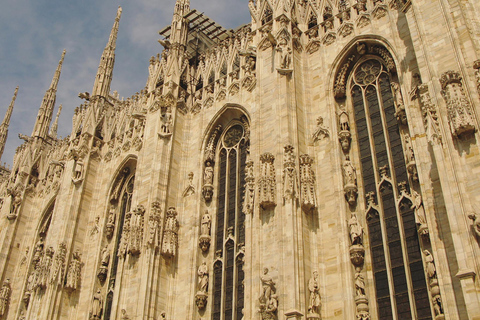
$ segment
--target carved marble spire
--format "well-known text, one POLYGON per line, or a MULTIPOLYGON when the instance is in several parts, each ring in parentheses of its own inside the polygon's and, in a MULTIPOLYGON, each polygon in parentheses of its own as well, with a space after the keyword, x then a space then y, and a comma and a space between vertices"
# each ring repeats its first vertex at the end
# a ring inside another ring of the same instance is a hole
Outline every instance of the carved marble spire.
POLYGON ((94 88, 93 86, 91 97, 94 98, 97 96, 107 97, 110 91, 110 86, 112 79, 115 57, 116 42, 119 28, 119 22, 121 17, 122 9, 123 8, 119 7, 117 13, 114 24, 112 28, 109 40, 103 52, 98 69, 95 81, 94 88))
POLYGON ((56 100, 56 95, 62 67, 66 51, 64 50, 56 70, 50 86, 46 92, 39 110, 34 128, 32 133, 32 137, 37 137, 44 138, 47 136, 51 121, 56 100))
POLYGON ((56 117, 52 126, 50 130, 49 135, 54 138, 57 138, 58 124, 59 117, 61 113, 63 107, 60 105, 56 115, 56 117))
POLYGON ((0 126, 0 160, 2 156, 4 151, 4 150, 8 134, 8 129, 15 101, 17 96, 18 90, 18 85, 15 90, 14 95, 5 115, 5 117, 1 125, 0 126))

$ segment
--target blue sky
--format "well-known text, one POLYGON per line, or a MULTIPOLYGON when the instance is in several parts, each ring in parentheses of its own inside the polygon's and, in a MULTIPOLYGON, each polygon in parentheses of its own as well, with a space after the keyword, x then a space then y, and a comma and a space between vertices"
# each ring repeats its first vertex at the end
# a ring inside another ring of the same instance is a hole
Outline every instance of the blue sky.
MULTIPOLYGON (((49 86, 63 49, 67 50, 58 89, 55 115, 59 105, 64 105, 59 124, 58 135, 64 137, 70 134, 74 109, 82 102, 77 96, 79 92, 91 91, 102 52, 108 40, 109 35, 119 4, 123 9, 117 45, 114 75, 111 89, 119 92, 120 96, 128 97, 141 90, 146 84, 148 73, 147 69, 150 57, 160 52, 162 48, 157 41, 160 37, 157 32, 171 22, 175 0, 84 0, 80 1, 64 0, 4 0, 0 12, 0 116, 2 120, 10 102, 16 86, 20 87, 11 121, 7 144, 1 160, 11 166, 15 150, 23 141, 18 138, 19 133, 30 135, 44 94, 49 86)), ((227 29, 234 28, 250 21, 250 15, 248 11, 248 0, 191 0, 191 7, 205 14, 227 29)))

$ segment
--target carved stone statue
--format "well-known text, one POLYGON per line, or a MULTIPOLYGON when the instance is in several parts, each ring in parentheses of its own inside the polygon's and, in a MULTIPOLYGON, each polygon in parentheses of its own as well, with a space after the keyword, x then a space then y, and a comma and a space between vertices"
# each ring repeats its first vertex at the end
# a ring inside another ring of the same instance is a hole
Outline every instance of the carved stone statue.
POLYGON ((74 291, 78 289, 79 289, 80 285, 81 275, 82 262, 81 261, 81 255, 79 251, 78 250, 73 253, 72 258, 69 265, 65 287, 66 290, 70 291, 74 291))
POLYGON ((103 308, 103 299, 100 288, 99 288, 95 294, 94 293, 92 306, 90 314, 90 320, 100 320, 102 316, 103 308))
POLYGON ((78 158, 75 162, 74 168, 74 172, 72 180, 76 184, 82 181, 83 179, 83 173, 84 163, 82 158, 78 158))
POLYGON ((116 216, 116 212, 115 214, 116 208, 114 204, 110 204, 110 205, 107 222, 105 232, 107 239, 111 239, 112 238, 115 226, 116 216))
POLYGON ((315 174, 312 168, 313 158, 306 154, 300 155, 300 178, 301 200, 301 205, 304 211, 308 212, 317 207, 316 190, 316 179, 315 174))
POLYGON ((424 250, 423 252, 425 257, 426 269, 429 280, 436 279, 437 275, 436 274, 436 268, 434 263, 434 259, 432 255, 428 250, 424 250))
POLYGON ((46 249, 45 254, 42 259, 39 265, 36 269, 35 278, 35 287, 38 288, 43 289, 47 286, 53 259, 54 251, 53 247, 50 247, 46 249))
POLYGON ((407 121, 405 107, 403 98, 399 84, 395 82, 391 82, 391 86, 394 96, 394 100, 396 111, 396 116, 398 121, 402 124, 407 124, 407 121))
POLYGON ((298 180, 296 171, 294 151, 293 150, 293 146, 289 145, 284 147, 285 151, 284 157, 283 188, 284 200, 297 199, 298 195, 297 196, 298 190, 298 180))
POLYGON ((243 214, 253 214, 254 207, 255 189, 254 161, 247 160, 245 170, 245 195, 243 207, 243 214))
POLYGON ((473 222, 473 224, 472 226, 476 236, 480 238, 480 214, 473 213, 468 216, 473 222))
POLYGON ((34 267, 39 263, 43 255, 44 245, 44 241, 43 237, 40 237, 40 238, 38 241, 35 246, 34 253, 32 260, 32 265, 33 263, 34 267))
POLYGON ((0 317, 3 317, 6 313, 7 312, 10 300, 11 288, 9 279, 6 279, 3 284, 1 289, 0 290, 0 317))
POLYGON ((107 244, 102 250, 101 257, 101 264, 100 269, 97 275, 97 276, 101 282, 104 282, 106 279, 108 271, 108 268, 110 260, 110 251, 107 244))
POLYGON ((358 194, 356 170, 353 166, 348 155, 343 164, 344 187, 345 197, 349 204, 353 206, 356 202, 357 194, 358 194))
POLYGON ((318 272, 314 270, 312 278, 311 277, 308 284, 308 288, 310 292, 309 305, 308 309, 309 315, 308 313, 307 319, 310 319, 319 318, 318 316, 320 313, 321 303, 320 292, 319 294, 318 272))
POLYGON ((412 209, 416 210, 415 211, 415 216, 417 225, 421 227, 427 228, 427 223, 425 211, 422 198, 420 194, 414 190, 413 189, 412 194, 414 202, 412 205, 412 209))
POLYGON ((287 39, 284 35, 278 40, 278 45, 276 49, 279 53, 279 69, 283 70, 287 70, 291 69, 291 61, 292 49, 289 47, 287 39))
POLYGON ((260 303, 264 303, 265 304, 270 300, 272 293, 275 293, 275 283, 270 275, 268 275, 269 269, 264 267, 263 274, 260 278, 262 283, 262 294, 259 299, 260 303))
POLYGON ((359 223, 357 219, 357 216, 355 212, 353 212, 350 219, 348 223, 350 231, 350 237, 352 246, 353 245, 362 245, 363 243, 363 228, 359 223))
POLYGON ((214 175, 213 162, 207 159, 205 163, 204 176, 204 180, 203 193, 204 197, 207 202, 211 201, 213 194, 213 181, 214 175))
POLYGON ((211 227, 211 217, 208 211, 209 210, 206 210, 202 217, 201 222, 201 235, 210 235, 211 227))
POLYGON ((207 295, 208 289, 209 276, 208 267, 206 263, 207 262, 203 262, 201 266, 199 268, 197 273, 198 275, 198 289, 197 293, 195 297, 195 301, 198 308, 201 310, 205 308, 207 302, 208 294, 207 295))
POLYGON ((355 275, 355 282, 356 296, 365 296, 365 281, 363 275, 359 272, 358 271, 355 275))
POLYGON ((328 129, 324 126, 324 121, 323 117, 318 117, 316 121, 317 121, 317 127, 315 131, 312 136, 312 139, 313 143, 317 143, 316 142, 324 139, 329 137, 329 133, 328 129))
POLYGON ((166 111, 162 118, 162 122, 160 136, 165 137, 167 137, 171 135, 172 133, 172 129, 173 119, 170 107, 168 107, 167 106, 166 111))

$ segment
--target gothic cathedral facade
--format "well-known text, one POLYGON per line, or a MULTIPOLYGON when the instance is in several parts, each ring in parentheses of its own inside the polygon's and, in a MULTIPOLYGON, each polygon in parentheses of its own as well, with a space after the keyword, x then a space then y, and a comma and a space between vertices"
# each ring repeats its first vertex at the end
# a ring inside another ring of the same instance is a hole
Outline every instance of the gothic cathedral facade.
MULTIPOLYGON (((40 107, 33 132, 17 150, 11 171, 1 168, 0 263, 0 319, 177 320, 260 320, 375 319, 385 320, 432 319, 480 319, 480 182, 480 69, 480 0, 249 0, 251 23, 228 31, 200 12, 190 8, 190 0, 177 0, 171 25, 161 30, 163 52, 149 61, 147 86, 126 100, 110 90, 121 13, 119 9, 91 91, 79 94, 84 103, 75 110, 71 135, 64 139, 57 138, 58 116, 52 121, 64 53, 40 107)), ((16 94, 0 128, 2 151, 16 94)))

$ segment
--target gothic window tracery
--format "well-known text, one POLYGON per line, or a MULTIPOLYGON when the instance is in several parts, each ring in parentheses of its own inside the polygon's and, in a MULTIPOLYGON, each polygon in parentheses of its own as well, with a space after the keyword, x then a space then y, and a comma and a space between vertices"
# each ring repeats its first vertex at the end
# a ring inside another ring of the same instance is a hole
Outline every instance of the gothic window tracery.
POLYGON ((244 277, 243 266, 243 248, 245 244, 245 214, 242 210, 243 206, 243 195, 245 187, 245 171, 248 148, 247 128, 245 128, 245 124, 239 121, 235 121, 228 126, 223 135, 219 140, 218 149, 218 168, 217 181, 218 185, 217 210, 215 225, 215 242, 216 260, 213 267, 213 287, 212 320, 226 320, 241 319, 244 303, 244 296, 243 281, 244 277))
POLYGON ((110 245, 113 249, 111 265, 107 282, 108 286, 107 297, 105 305, 105 320, 111 319, 113 300, 115 292, 114 290, 118 267, 122 260, 122 259, 126 259, 126 252, 122 252, 123 248, 122 236, 124 236, 124 228, 127 215, 132 209, 132 198, 134 190, 135 172, 136 162, 132 159, 124 168, 116 179, 111 191, 110 197, 109 216, 109 221, 116 221, 116 225, 114 225, 113 237, 109 241, 113 242, 113 246, 110 245), (110 215, 114 215, 114 217, 110 217, 110 215))
POLYGON ((400 193, 396 185, 403 184, 410 192, 409 178, 406 167, 401 133, 396 115, 395 100, 391 87, 395 77, 382 59, 371 55, 359 61, 350 74, 350 95, 346 98, 351 100, 357 133, 358 155, 362 174, 364 194, 374 193, 378 210, 367 215, 367 223, 374 281, 377 311, 379 319, 433 319, 428 300, 428 293, 414 213, 410 206, 399 204, 400 193))

